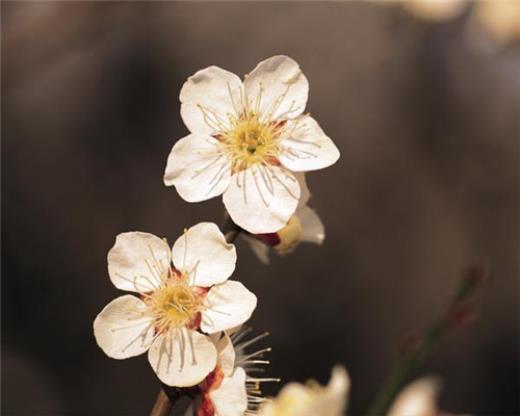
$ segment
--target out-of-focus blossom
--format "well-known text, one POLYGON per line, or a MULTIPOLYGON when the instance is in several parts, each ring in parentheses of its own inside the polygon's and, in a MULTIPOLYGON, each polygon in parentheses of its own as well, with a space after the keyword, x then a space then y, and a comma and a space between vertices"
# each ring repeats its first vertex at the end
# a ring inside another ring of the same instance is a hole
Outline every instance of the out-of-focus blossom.
POLYGON ((448 20, 460 15, 467 3, 466 1, 460 0, 417 0, 415 1, 402 1, 401 4, 403 8, 416 17, 427 20, 436 21, 443 21, 448 20))
POLYGON ((315 382, 310 382, 304 385, 299 383, 289 383, 283 388, 275 399, 266 401, 259 411, 259 416, 314 416, 318 415, 335 416, 343 415, 345 410, 350 382, 346 370, 341 367, 334 367, 331 378, 327 386, 321 386, 315 382))
POLYGON ((400 4, 404 9, 416 17, 422 19, 433 21, 443 21, 451 19, 461 14, 468 3, 464 0, 413 0, 409 1, 405 0, 393 0, 400 4))
POLYGON ((248 234, 242 234, 243 238, 245 239, 259 259, 264 263, 269 263, 269 251, 274 250, 277 254, 284 255, 290 253, 302 242, 306 242, 321 245, 325 238, 325 231, 323 223, 315 211, 307 205, 310 198, 310 193, 306 183, 304 174, 301 173, 296 175, 302 191, 300 200, 295 214, 291 217, 286 225, 275 233, 268 233, 252 235, 248 234))
POLYGON ((322 169, 335 163, 339 157, 339 151, 315 120, 307 114, 303 114, 308 98, 308 81, 294 60, 286 56, 274 56, 260 63, 242 82, 237 75, 215 66, 198 71, 186 81, 180 93, 181 115, 191 134, 179 140, 174 146, 168 158, 163 181, 168 186, 174 185, 182 198, 189 202, 198 202, 223 194, 223 201, 229 214, 235 223, 251 233, 272 233, 285 226, 296 210, 301 193, 300 186, 293 173, 322 169))
POLYGON ((165 241, 151 234, 139 232, 129 232, 118 235, 115 244, 108 254, 108 269, 111 281, 118 289, 139 293, 139 297, 127 295, 116 298, 105 307, 94 321, 94 333, 98 344, 109 357, 123 359, 139 355, 147 351, 149 362, 161 381, 168 385, 182 387, 198 384, 214 369, 217 361, 217 350, 209 335, 243 324, 251 315, 257 304, 256 296, 245 288, 240 282, 228 280, 235 268, 236 258, 235 246, 227 243, 217 226, 212 223, 200 223, 188 229, 176 242, 171 250, 165 241))
POLYGON ((244 350, 269 334, 265 333, 251 339, 242 341, 243 337, 251 330, 243 327, 230 336, 226 333, 212 337, 218 352, 218 358, 216 367, 200 385, 202 393, 202 401, 197 410, 197 416, 240 416, 257 414, 258 407, 265 400, 260 389, 260 383, 279 380, 275 378, 256 377, 255 373, 264 370, 260 366, 270 363, 263 358, 263 354, 271 350, 269 348, 265 348, 249 354, 244 350))
POLYGON ((516 41, 520 40, 520 1, 516 0, 495 0, 491 1, 483 1, 475 2, 473 11, 471 17, 471 30, 473 35, 478 36, 478 32, 482 31, 491 40, 501 46, 516 41))
POLYGON ((402 390, 393 403, 388 413, 388 416, 438 416, 437 398, 440 388, 440 383, 436 378, 430 377, 425 377, 413 382, 402 390))

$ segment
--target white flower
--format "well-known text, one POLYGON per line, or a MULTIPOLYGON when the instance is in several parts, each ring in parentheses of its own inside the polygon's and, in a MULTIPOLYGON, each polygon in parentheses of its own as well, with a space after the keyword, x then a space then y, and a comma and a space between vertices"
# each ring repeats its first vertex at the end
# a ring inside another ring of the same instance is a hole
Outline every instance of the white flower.
POLYGON ((435 377, 425 377, 411 383, 401 391, 393 403, 388 413, 388 416, 437 416, 439 413, 437 405, 437 398, 440 388, 440 383, 435 377))
POLYGON ((263 354, 271 350, 268 347, 249 354, 245 352, 246 348, 268 335, 267 332, 249 340, 241 341, 251 329, 242 327, 230 336, 226 333, 212 337, 218 352, 218 358, 216 368, 201 384, 202 400, 197 410, 197 416, 233 416, 256 415, 259 405, 265 400, 261 394, 260 383, 280 380, 275 378, 255 377, 253 373, 263 370, 257 367, 270 363, 263 359, 263 354))
POLYGON ((467 6, 467 2, 464 0, 418 0, 406 1, 396 0, 399 4, 415 17, 431 21, 439 22, 449 20, 461 15, 467 6))
POLYGON ((306 204, 310 198, 310 193, 306 184, 304 174, 301 173, 296 175, 301 187, 302 193, 298 206, 295 213, 289 220, 285 226, 276 232, 252 235, 241 233, 242 237, 249 245, 258 258, 264 263, 269 263, 269 252, 273 249, 277 254, 284 255, 291 252, 302 242, 307 242, 319 245, 323 243, 325 236, 325 231, 324 226, 316 212, 306 204))
POLYGON ((520 39, 520 2, 516 0, 499 0, 495 1, 488 1, 476 2, 471 15, 470 26, 470 30, 474 30, 471 34, 476 36, 478 31, 482 30, 488 38, 498 44, 498 46, 504 46, 520 39))
POLYGON ((210 337, 204 334, 214 334, 241 324, 249 319, 257 303, 256 296, 237 281, 226 280, 234 271, 236 260, 235 246, 228 244, 216 225, 212 223, 200 223, 188 229, 176 242, 171 250, 165 241, 151 234, 136 232, 123 233, 117 236, 115 244, 108 254, 108 269, 111 281, 118 289, 139 293, 140 297, 125 295, 115 299, 104 308, 94 321, 94 333, 98 344, 109 357, 121 359, 139 355, 148 351, 149 362, 161 381, 168 385, 180 387, 191 386, 200 382, 214 369, 217 359, 217 351, 210 337))
POLYGON ((223 194, 223 201, 229 214, 235 223, 251 233, 267 233, 276 231, 284 226, 295 211, 300 197, 300 187, 292 172, 300 172, 320 169, 332 165, 339 157, 338 149, 313 118, 303 114, 308 96, 308 81, 295 61, 286 56, 275 56, 262 62, 242 81, 234 74, 215 66, 198 71, 186 81, 180 93, 181 115, 191 134, 179 140, 174 146, 168 158, 163 181, 168 186, 174 185, 182 198, 189 202, 198 202, 223 194))
POLYGON ((266 401, 260 410, 259 416, 314 416, 318 415, 331 416, 342 416, 346 406, 347 396, 350 384, 348 376, 344 368, 340 367, 335 367, 328 385, 323 387, 314 382, 308 383, 305 385, 298 383, 290 383, 285 386, 274 400, 266 401))

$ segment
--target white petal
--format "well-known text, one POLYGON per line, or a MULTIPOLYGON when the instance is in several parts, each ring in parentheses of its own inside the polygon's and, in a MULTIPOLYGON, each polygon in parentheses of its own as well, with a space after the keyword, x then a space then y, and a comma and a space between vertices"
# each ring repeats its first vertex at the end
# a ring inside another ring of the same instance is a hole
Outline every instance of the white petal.
POLYGON ((301 207, 296 211, 296 215, 299 219, 301 224, 302 229, 302 233, 301 237, 302 241, 308 242, 320 245, 323 243, 325 236, 325 231, 324 226, 320 218, 314 210, 305 205, 306 206, 301 207))
POLYGON ((188 202, 200 202, 221 194, 228 187, 231 174, 231 162, 226 155, 222 154, 218 140, 210 136, 198 134, 191 134, 176 142, 169 155, 163 179, 166 186, 175 186, 180 196, 188 202))
POLYGON ((257 239, 247 234, 241 233, 241 238, 246 241, 254 253, 261 262, 265 264, 270 264, 269 251, 269 247, 265 244, 257 239))
POLYGON ((234 327, 243 323, 249 319, 257 304, 257 299, 255 295, 247 289, 239 282, 230 280, 222 284, 218 285, 211 288, 206 296, 204 304, 206 308, 202 313, 201 330, 207 333, 214 333, 234 327))
POLYGON ((245 371, 241 367, 237 367, 231 377, 224 377, 224 378, 219 388, 210 391, 209 396, 215 408, 215 416, 243 416, 247 408, 246 375, 245 371))
POLYGON ((431 377, 427 377, 418 380, 405 387, 395 400, 389 411, 388 416, 433 416, 438 414, 436 400, 440 388, 440 384, 436 378, 431 377))
POLYGON ((236 356, 234 347, 232 342, 229 336, 225 333, 223 333, 223 336, 218 339, 216 343, 217 352, 218 358, 218 363, 222 370, 225 376, 228 377, 232 374, 235 366, 235 360, 236 356))
POLYGON ((279 167, 252 166, 248 169, 239 172, 233 175, 228 189, 224 192, 223 201, 228 212, 235 223, 251 233, 256 234, 275 232, 284 226, 295 211, 300 197, 300 186, 292 173, 279 167))
POLYGON ((242 82, 239 77, 232 73, 216 66, 212 66, 197 72, 186 81, 182 88, 180 93, 181 109, 181 116, 185 124, 192 133, 211 134, 218 131, 222 131, 228 119, 228 114, 237 114, 241 107, 240 101, 242 82))
POLYGON ((350 386, 350 381, 346 371, 343 367, 336 366, 333 370, 331 378, 324 392, 317 397, 307 409, 302 414, 302 416, 314 416, 318 414, 321 414, 329 416, 342 416, 346 407, 348 393, 350 386))
POLYGON ((190 284, 205 287, 224 282, 234 271, 237 257, 235 246, 227 243, 224 236, 215 223, 202 222, 188 229, 182 236, 178 238, 173 246, 172 253, 173 262, 176 268, 190 273, 190 284))
POLYGON ((300 200, 299 198, 298 207, 300 207, 305 206, 308 202, 311 196, 311 194, 306 181, 305 173, 301 172, 293 172, 294 175, 298 181, 301 191, 300 200))
POLYGON ((247 96, 250 108, 259 110, 263 119, 287 119, 299 116, 304 110, 307 102, 309 87, 308 81, 300 69, 299 65, 292 59, 286 56, 281 55, 272 57, 259 63, 253 71, 246 76, 244 83, 245 92, 247 96))
POLYGON ((217 357, 216 349, 213 343, 208 336, 199 333, 195 331, 183 328, 181 329, 172 329, 164 334, 160 335, 153 343, 149 350, 148 358, 152 367, 161 381, 169 386, 182 387, 187 387, 195 385, 199 383, 215 368, 217 357))
POLYGON ((117 235, 115 244, 108 253, 108 269, 110 278, 113 284, 119 289, 127 291, 142 292, 148 292, 153 290, 160 285, 162 276, 165 274, 170 266, 170 250, 167 244, 160 238, 152 234, 141 232, 128 232, 117 235))
POLYGON ((123 359, 139 355, 148 350, 154 338, 154 318, 146 314, 146 306, 143 301, 132 295, 125 295, 115 299, 111 302, 99 313, 94 322, 94 334, 97 342, 100 347, 109 357, 117 359, 123 359))
POLYGON ((316 121, 311 116, 303 116, 293 122, 296 123, 296 127, 289 136, 283 138, 279 144, 284 148, 279 158, 282 164, 292 171, 309 171, 321 169, 329 166, 333 164, 338 160, 340 155, 339 151, 333 142, 323 131, 316 121))

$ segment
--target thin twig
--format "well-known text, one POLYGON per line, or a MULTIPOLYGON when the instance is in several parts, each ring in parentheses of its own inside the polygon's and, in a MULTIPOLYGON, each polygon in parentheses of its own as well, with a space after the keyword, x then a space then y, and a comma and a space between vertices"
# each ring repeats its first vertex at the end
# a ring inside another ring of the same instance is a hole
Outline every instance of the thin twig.
POLYGON ((475 316, 476 308, 476 294, 488 274, 487 267, 476 265, 468 270, 455 292, 452 302, 445 313, 427 329, 417 344, 408 350, 406 354, 397 364, 383 385, 367 413, 370 416, 381 416, 386 414, 395 398, 412 374, 423 362, 433 348, 453 329, 471 320, 475 316))

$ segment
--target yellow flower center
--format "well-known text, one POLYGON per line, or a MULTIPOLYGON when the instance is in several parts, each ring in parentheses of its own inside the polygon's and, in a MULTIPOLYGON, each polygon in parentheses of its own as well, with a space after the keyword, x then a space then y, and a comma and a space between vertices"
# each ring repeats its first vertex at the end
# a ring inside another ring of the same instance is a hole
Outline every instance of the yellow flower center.
POLYGON ((226 150, 232 160, 233 171, 238 171, 243 170, 253 165, 260 164, 269 164, 276 163, 276 159, 279 152, 278 140, 286 122, 264 122, 260 120, 258 114, 250 111, 247 111, 238 118, 230 120, 231 128, 219 136, 224 144, 226 150))
POLYGON ((148 302, 156 319, 156 328, 158 332, 163 332, 172 327, 179 328, 190 324, 195 321, 197 315, 202 309, 202 304, 200 296, 192 290, 183 279, 175 277, 168 280, 167 284, 163 287, 158 289, 149 296, 148 302))

